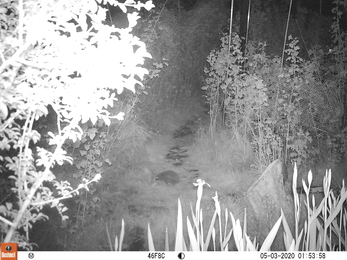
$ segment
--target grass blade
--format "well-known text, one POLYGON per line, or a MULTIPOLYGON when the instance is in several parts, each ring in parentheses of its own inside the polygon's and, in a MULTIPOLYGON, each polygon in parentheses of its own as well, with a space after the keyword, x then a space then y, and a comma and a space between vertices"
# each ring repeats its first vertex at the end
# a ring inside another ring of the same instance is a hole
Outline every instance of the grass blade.
POLYGON ((270 248, 277 233, 277 232, 282 220, 282 216, 280 216, 280 217, 277 221, 273 228, 272 228, 270 232, 263 243, 262 247, 261 247, 260 251, 268 251, 270 248))
POLYGON ((207 251, 207 249, 209 245, 211 237, 212 232, 216 218, 217 212, 215 211, 211 221, 209 229, 204 245, 204 251, 207 251))
POLYGON ((328 219, 326 223, 326 224, 328 227, 331 223, 336 217, 340 212, 342 208, 342 205, 347 198, 347 192, 343 193, 345 194, 341 194, 340 202, 339 200, 337 207, 333 209, 331 214, 328 219))
POLYGON ((180 199, 178 199, 178 208, 177 225, 176 236, 175 247, 175 251, 182 251, 184 250, 183 241, 184 241, 183 236, 183 232, 182 209, 180 201, 180 199))
POLYGON ((188 215, 187 218, 187 224, 188 232, 190 243, 190 244, 192 251, 200 251, 199 248, 199 244, 195 235, 193 229, 189 220, 188 215))
POLYGON ((246 246, 246 250, 244 251, 256 251, 256 248, 255 247, 247 235, 245 236, 246 246))
POLYGON ((223 243, 222 244, 222 251, 227 250, 228 243, 232 234, 233 229, 231 228, 230 232, 228 234, 224 239, 223 243))
POLYGON ((285 217, 282 208, 281 210, 282 222, 284 229, 284 242, 286 250, 288 250, 290 247, 293 241, 293 237, 290 229, 285 217))
POLYGON ((120 236, 119 247, 119 251, 123 250, 122 249, 122 245, 124 236, 124 219, 122 219, 122 223, 120 236))
POLYGON ((148 243, 149 251, 155 251, 155 249, 152 236, 150 228, 150 226, 148 223, 148 243))
POLYGON ((115 242, 115 251, 118 251, 118 238, 116 235, 115 242))
POLYGON ((168 234, 168 230, 166 227, 165 236, 165 251, 169 251, 169 245, 168 234))
POLYGON ((106 228, 107 238, 109 243, 110 251, 113 251, 112 241, 110 235, 108 228, 108 224, 106 222, 106 228))

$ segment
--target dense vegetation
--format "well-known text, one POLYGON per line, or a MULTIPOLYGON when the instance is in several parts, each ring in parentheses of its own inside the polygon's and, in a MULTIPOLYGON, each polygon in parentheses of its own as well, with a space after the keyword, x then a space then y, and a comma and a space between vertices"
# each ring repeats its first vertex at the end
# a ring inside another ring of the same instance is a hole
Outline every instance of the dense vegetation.
MULTIPOLYGON (((64 249, 73 248, 73 242, 82 237, 83 227, 96 221, 101 222, 109 215, 114 193, 106 189, 98 190, 94 185, 103 175, 105 167, 112 164, 124 175, 131 166, 143 160, 145 142, 157 133, 169 131, 171 125, 160 122, 170 110, 189 101, 193 97, 201 94, 201 85, 209 106, 209 124, 201 133, 200 138, 210 139, 216 144, 223 130, 238 135, 245 147, 249 144, 258 164, 264 166, 279 158, 288 164, 296 163, 308 169, 318 162, 323 162, 329 168, 345 158, 347 150, 347 91, 346 72, 347 42, 345 30, 341 25, 345 18, 346 2, 336 0, 333 4, 330 28, 331 42, 325 30, 328 18, 316 12, 309 17, 306 7, 297 5, 291 26, 283 48, 282 16, 288 12, 283 5, 275 5, 273 1, 254 1, 249 42, 244 53, 237 31, 240 26, 239 16, 235 16, 231 34, 227 33, 228 1, 224 2, 223 13, 216 5, 211 9, 207 1, 187 1, 179 5, 158 1, 137 2, 130 0, 120 2, 116 1, 45 1, 34 0, 20 1, 7 0, 0 4, 0 122, 0 181, 0 241, 16 241, 21 248, 32 249, 30 232, 37 221, 48 220, 51 213, 46 206, 57 209, 62 221, 56 229, 69 234, 69 244, 61 236, 58 244, 64 249), (303 37, 300 27, 306 27, 307 36, 303 37), (196 16, 184 15, 195 9, 196 16), (66 164, 73 164, 75 168, 64 168, 66 164), (324 47, 312 44, 319 41, 324 47), (274 22, 277 26, 268 31, 274 22), (67 215, 68 208, 73 210, 67 215)), ((308 232, 301 238, 297 231, 293 237, 286 229, 287 249, 331 250, 333 246, 327 237, 329 231, 337 232, 339 250, 346 246, 345 237, 336 229, 346 230, 344 202, 346 196, 344 185, 337 197, 330 192, 330 178, 327 174, 325 181, 325 198, 316 210, 307 209, 312 229, 319 229, 324 243, 314 243, 308 232)), ((207 240, 199 239, 200 212, 198 195, 197 207, 192 219, 194 224, 188 227, 191 247, 183 246, 183 234, 178 243, 178 249, 207 250, 212 233, 212 228, 207 240)), ((246 235, 236 242, 238 250, 257 249, 256 243, 250 244, 246 235)), ((232 233, 225 233, 218 249, 225 250, 232 233)), ((234 227, 240 227, 230 214, 234 227)), ((113 179, 108 176, 103 187, 113 179)))

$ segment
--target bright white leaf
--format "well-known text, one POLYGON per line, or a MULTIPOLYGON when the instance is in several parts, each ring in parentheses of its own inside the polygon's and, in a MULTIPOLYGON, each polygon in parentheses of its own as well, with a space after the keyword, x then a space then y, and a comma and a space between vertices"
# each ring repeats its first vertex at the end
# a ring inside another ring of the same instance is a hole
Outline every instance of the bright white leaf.
POLYGON ((140 17, 137 12, 132 12, 134 13, 128 13, 127 16, 129 23, 129 27, 132 28, 136 26, 137 25, 137 21, 140 17))
POLYGON ((144 8, 149 11, 151 9, 155 7, 152 1, 147 1, 145 4, 144 8))
POLYGON ((127 8, 126 7, 124 4, 120 4, 118 5, 121 10, 125 13, 127 12, 127 8))

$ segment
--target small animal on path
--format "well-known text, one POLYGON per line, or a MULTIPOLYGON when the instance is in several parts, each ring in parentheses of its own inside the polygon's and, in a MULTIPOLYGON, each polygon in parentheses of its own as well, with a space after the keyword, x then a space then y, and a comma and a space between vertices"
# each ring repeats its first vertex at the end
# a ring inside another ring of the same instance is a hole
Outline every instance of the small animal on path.
POLYGON ((174 185, 178 183, 179 181, 179 177, 177 173, 171 170, 168 170, 160 173, 156 176, 156 180, 158 180, 164 182, 168 185, 174 185))

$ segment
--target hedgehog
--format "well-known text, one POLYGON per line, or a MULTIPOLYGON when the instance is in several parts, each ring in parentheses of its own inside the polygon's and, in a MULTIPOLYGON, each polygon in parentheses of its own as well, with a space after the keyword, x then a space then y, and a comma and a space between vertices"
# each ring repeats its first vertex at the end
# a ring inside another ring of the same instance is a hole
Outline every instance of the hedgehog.
POLYGON ((157 180, 164 182, 168 185, 174 185, 178 183, 179 181, 179 177, 177 173, 171 170, 170 170, 159 173, 156 177, 156 181, 157 180))

